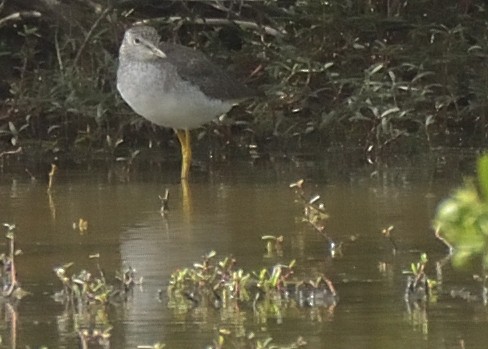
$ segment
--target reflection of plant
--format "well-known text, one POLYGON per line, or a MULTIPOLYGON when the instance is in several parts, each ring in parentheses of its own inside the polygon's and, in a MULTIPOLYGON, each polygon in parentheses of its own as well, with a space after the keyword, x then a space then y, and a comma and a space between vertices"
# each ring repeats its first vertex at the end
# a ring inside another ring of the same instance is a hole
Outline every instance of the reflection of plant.
POLYGON ((314 280, 302 281, 296 284, 295 288, 297 293, 298 299, 300 305, 305 305, 312 306, 321 304, 328 307, 330 305, 332 311, 338 301, 336 300, 337 293, 333 284, 330 279, 321 274, 319 277, 314 280))
MULTIPOLYGON (((273 339, 270 337, 259 339, 253 332, 249 332, 245 337, 245 341, 247 345, 245 345, 246 348, 263 349, 289 349, 305 347, 307 343, 302 337, 298 337, 296 341, 288 345, 283 346, 272 343, 273 339)), ((231 331, 227 329, 220 328, 218 332, 217 338, 213 341, 213 345, 208 348, 213 349, 221 349, 225 348, 227 343, 232 343, 231 340, 236 339, 237 335, 231 331)), ((238 346, 231 346, 234 347, 241 347, 240 345, 238 346)), ((242 342, 241 338, 238 339, 242 342)))
POLYGON ((137 271, 130 265, 126 262, 124 262, 120 270, 116 271, 115 276, 116 280, 120 281, 120 290, 124 292, 130 291, 134 286, 138 284, 142 284, 142 278, 136 280, 135 276, 137 271))
POLYGON ((482 293, 482 300, 484 305, 487 305, 488 303, 488 285, 487 287, 488 279, 488 275, 481 276, 479 275, 474 275, 473 277, 475 281, 477 281, 481 286, 482 290, 481 295, 482 293))
POLYGON ((468 260, 474 257, 481 257, 483 267, 488 269, 488 155, 485 155, 478 160, 477 169, 478 173, 477 182, 469 181, 462 187, 458 189, 438 207, 435 219, 435 223, 436 227, 445 239, 453 248, 453 261, 455 265, 460 266, 466 264, 468 260))
POLYGON ((167 346, 165 344, 161 343, 158 342, 153 345, 138 345, 137 348, 140 349, 163 349, 167 346))
POLYGON ((24 290, 20 288, 17 276, 15 261, 15 256, 19 255, 22 252, 19 250, 15 250, 15 225, 9 224, 4 223, 3 225, 7 228, 7 232, 6 237, 8 241, 9 250, 7 254, 3 253, 0 256, 0 263, 2 267, 0 271, 2 294, 5 297, 15 298, 19 299, 27 294, 24 290))

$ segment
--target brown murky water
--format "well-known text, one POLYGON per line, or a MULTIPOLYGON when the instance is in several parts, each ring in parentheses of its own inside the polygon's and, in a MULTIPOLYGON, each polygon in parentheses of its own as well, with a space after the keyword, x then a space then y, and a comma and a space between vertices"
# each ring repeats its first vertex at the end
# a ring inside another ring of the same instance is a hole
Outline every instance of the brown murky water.
MULTIPOLYGON (((204 348, 212 344, 219 326, 245 332, 253 331, 259 338, 272 337, 275 344, 289 344, 301 335, 312 348, 486 348, 488 312, 480 300, 467 301, 449 296, 452 290, 464 288, 474 295, 480 295, 480 288, 471 278, 472 271, 453 271, 448 264, 443 270, 443 281, 438 300, 423 307, 408 308, 404 301, 405 271, 418 259, 421 251, 427 252, 430 260, 428 273, 435 277, 435 262, 445 257, 445 248, 434 238, 430 223, 437 204, 454 187, 461 184, 463 175, 472 173, 474 154, 433 154, 376 167, 341 158, 325 159, 317 164, 298 159, 256 166, 241 163, 195 176, 190 183, 188 198, 176 179, 178 171, 135 170, 128 183, 107 176, 107 170, 61 171, 51 194, 47 194, 45 180, 31 181, 21 169, 6 169, 0 176, 0 222, 16 223, 17 246, 24 252, 17 259, 18 276, 24 289, 33 293, 15 304, 2 304, 0 322, 1 348, 79 348, 74 319, 51 296, 62 288, 52 268, 67 262, 75 262, 74 268, 96 270, 88 255, 100 252, 100 261, 109 279, 125 260, 144 278, 143 286, 135 288, 126 303, 109 305, 107 321, 112 327, 110 348, 130 348, 162 342, 170 348, 204 348), (326 274, 334 283, 340 298, 336 308, 285 306, 280 314, 263 319, 248 309, 237 313, 200 307, 184 312, 169 308, 165 293, 158 298, 158 291, 166 287, 170 273, 179 267, 190 266, 209 250, 216 250, 221 257, 232 254, 243 268, 249 271, 297 259, 296 278, 314 278, 320 273, 326 274), (310 194, 320 194, 330 215, 327 230, 336 241, 344 241, 341 256, 331 257, 324 239, 300 221, 301 211, 288 184, 304 177, 310 194), (261 235, 284 235, 284 257, 266 258, 261 235), (400 251, 394 256, 379 230, 393 224, 400 251), (161 217, 159 197, 167 187, 170 191, 170 212, 166 218, 161 217), (88 221, 88 230, 82 234, 72 226, 80 217, 88 221)), ((242 347, 235 343, 226 347, 242 347)), ((7 250, 5 241, 0 249, 7 250)))

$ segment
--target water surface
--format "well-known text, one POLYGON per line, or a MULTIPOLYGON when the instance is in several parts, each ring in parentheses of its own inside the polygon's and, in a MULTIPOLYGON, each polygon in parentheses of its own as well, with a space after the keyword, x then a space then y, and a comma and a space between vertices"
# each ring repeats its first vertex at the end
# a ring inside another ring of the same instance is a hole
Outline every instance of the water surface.
MULTIPOLYGON (((429 257, 429 275, 436 277, 435 263, 446 256, 446 248, 434 238, 431 223, 437 204, 467 175, 472 174, 474 153, 448 153, 429 154, 375 166, 336 155, 312 163, 301 158, 256 164, 240 163, 218 167, 206 173, 197 173, 189 183, 189 194, 185 193, 177 178, 177 171, 135 167, 130 176, 122 180, 105 169, 79 168, 72 170, 61 169, 51 194, 47 192, 43 174, 39 172, 32 182, 20 166, 6 167, 0 177, 0 222, 16 223, 16 241, 23 254, 17 257, 18 276, 24 288, 33 294, 16 303, 3 305, 0 332, 5 347, 27 347, 72 348, 80 346, 72 316, 51 295, 62 288, 53 271, 53 267, 72 261, 74 270, 87 269, 96 271, 96 265, 88 256, 99 252, 101 264, 109 279, 125 260, 144 278, 143 286, 135 288, 126 303, 109 305, 107 312, 112 329, 111 348, 130 348, 162 342, 171 348, 203 348, 212 344, 219 327, 245 333, 252 331, 260 338, 273 337, 273 343, 286 345, 301 336, 314 348, 463 348, 484 348, 486 344, 487 309, 479 300, 467 301, 449 296, 451 290, 464 288, 479 296, 479 287, 471 278, 473 271, 453 271, 448 263, 443 270, 443 285, 438 300, 423 307, 408 309, 403 299, 406 276, 402 273, 426 251, 429 257), (228 310, 200 307, 183 312, 170 308, 164 291, 159 298, 159 290, 165 290, 170 274, 178 268, 190 266, 212 249, 221 257, 233 255, 239 266, 249 271, 297 260, 295 279, 312 279, 323 273, 332 280, 340 296, 336 307, 313 307, 285 306, 279 316, 258 317, 250 309, 228 310), (303 211, 288 184, 305 177, 307 194, 320 194, 330 216, 326 230, 335 241, 343 241, 342 255, 332 258, 325 239, 300 220, 303 211), (284 256, 266 257, 261 235, 284 235, 284 256), (399 251, 395 256, 379 231, 394 225, 399 251), (166 217, 161 217, 159 196, 168 188, 170 192, 170 210, 166 217), (88 222, 88 230, 82 233, 72 227, 81 217, 88 222)), ((235 341, 230 347, 240 347, 235 341)), ((5 241, 0 248, 7 250, 5 241)))

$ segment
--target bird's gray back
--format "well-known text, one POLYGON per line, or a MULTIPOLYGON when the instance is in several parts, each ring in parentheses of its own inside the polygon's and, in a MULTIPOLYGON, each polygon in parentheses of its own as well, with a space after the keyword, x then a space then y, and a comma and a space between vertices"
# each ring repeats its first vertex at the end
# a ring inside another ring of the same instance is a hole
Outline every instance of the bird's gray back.
POLYGON ((206 95, 210 97, 222 100, 238 101, 257 95, 254 91, 243 84, 232 78, 221 68, 208 59, 203 53, 184 46, 163 42, 159 44, 160 49, 167 55, 167 61, 175 67, 179 76, 191 84, 197 86, 206 95))

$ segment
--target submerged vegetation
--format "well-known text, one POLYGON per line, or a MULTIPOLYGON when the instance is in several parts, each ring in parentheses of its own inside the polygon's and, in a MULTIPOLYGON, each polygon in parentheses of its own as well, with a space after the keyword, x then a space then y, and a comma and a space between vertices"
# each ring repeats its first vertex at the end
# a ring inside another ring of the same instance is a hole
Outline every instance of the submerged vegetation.
POLYGON ((0 96, 1 102, 0 133, 0 156, 45 155, 49 158, 76 153, 81 158, 133 159, 136 154, 150 156, 154 149, 175 147, 167 130, 157 128, 132 113, 116 94, 114 86, 117 51, 124 28, 139 20, 147 20, 158 28, 164 39, 199 48, 266 95, 233 111, 230 116, 234 123, 232 135, 224 129, 232 122, 208 125, 199 132, 199 141, 220 151, 250 151, 252 157, 275 149, 286 150, 302 148, 319 151, 329 144, 344 143, 360 147, 370 161, 390 152, 393 145, 404 144, 394 150, 442 144, 458 144, 460 134, 466 144, 486 140, 487 68, 486 4, 482 2, 449 0, 441 1, 344 2, 340 0, 322 1, 245 1, 239 2, 199 1, 174 1, 170 2, 132 1, 109 3, 105 1, 73 1, 68 4, 13 0, 4 2, 0 10, 0 96))

